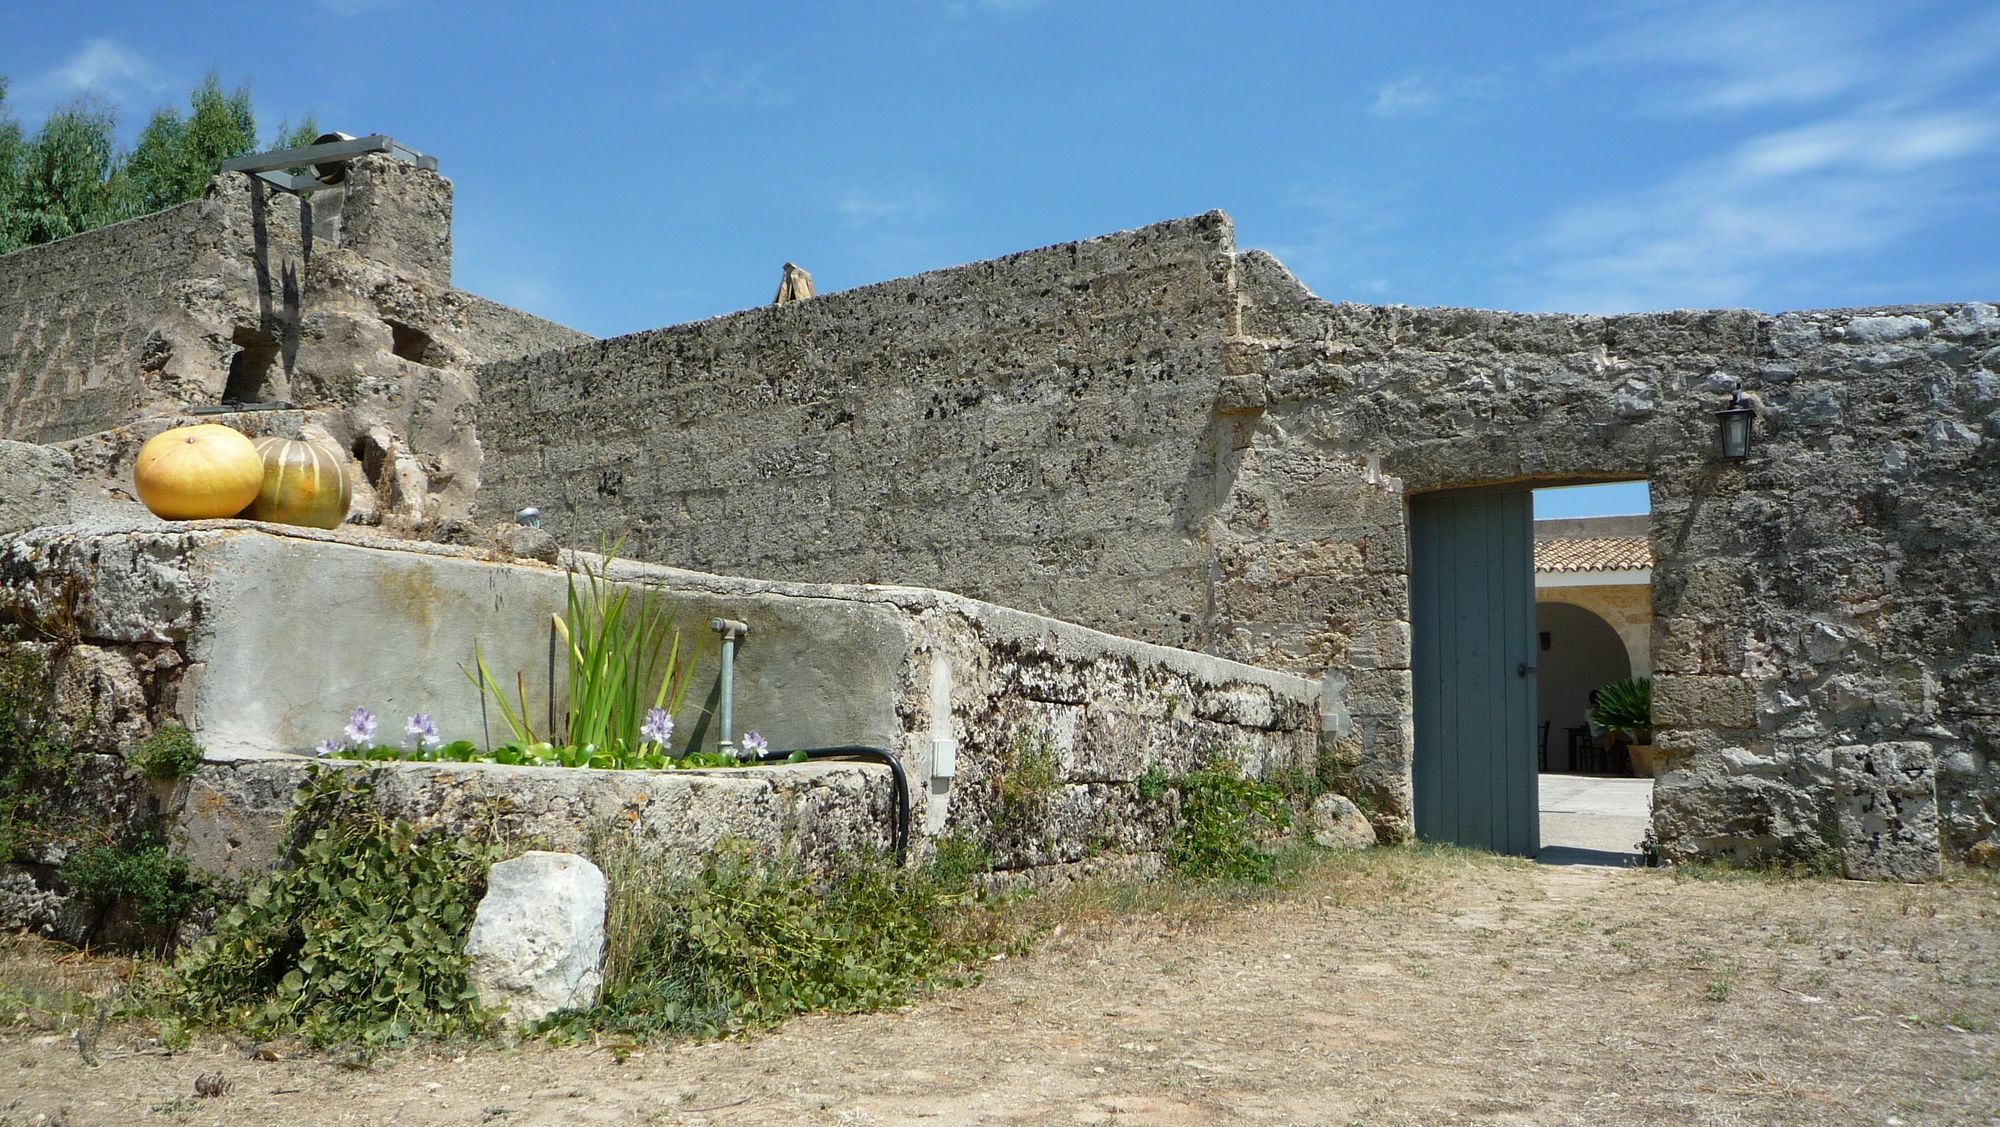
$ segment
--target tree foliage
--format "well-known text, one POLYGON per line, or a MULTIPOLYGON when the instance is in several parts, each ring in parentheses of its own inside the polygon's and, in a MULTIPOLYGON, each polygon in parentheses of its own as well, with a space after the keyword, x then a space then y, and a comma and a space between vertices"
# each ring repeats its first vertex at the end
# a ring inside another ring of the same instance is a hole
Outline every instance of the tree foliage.
MULTIPOLYGON (((155 111, 128 153, 115 149, 116 109, 100 99, 86 97, 54 109, 35 132, 29 135, 8 111, 5 79, 0 77, 0 253, 51 241, 199 197, 221 161, 256 149, 255 116, 247 86, 226 93, 212 72, 190 93, 188 112, 170 107, 155 111)), ((275 149, 311 143, 318 131, 310 117, 297 127, 282 124, 268 146, 275 149)))

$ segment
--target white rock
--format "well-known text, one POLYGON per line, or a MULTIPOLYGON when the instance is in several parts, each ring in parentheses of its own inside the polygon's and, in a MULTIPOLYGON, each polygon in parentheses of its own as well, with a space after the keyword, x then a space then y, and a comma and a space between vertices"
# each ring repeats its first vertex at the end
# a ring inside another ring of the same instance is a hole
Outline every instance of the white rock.
POLYGON ((1313 803, 1311 811, 1313 820, 1315 842, 1325 848, 1368 848, 1378 843, 1375 829, 1354 803, 1344 796, 1329 793, 1320 795, 1313 803))
POLYGON ((1932 327, 1926 318, 1906 315, 1857 317, 1848 323, 1846 330, 1847 339, 1852 342, 1881 343, 1906 339, 1927 334, 1932 327))
POLYGON ((2000 310, 1993 305, 1984 303, 1969 303, 1960 307, 1947 317, 1941 329, 1945 335, 1953 337, 1964 337, 2000 331, 2000 310))
POLYGON ((533 851, 491 867, 487 893, 479 904, 465 950, 471 962, 469 976, 483 1006, 504 1009, 503 1022, 511 1027, 529 1024, 561 1010, 587 1008, 595 1003, 602 981, 601 965, 605 946, 606 879, 590 860, 572 853, 533 851))

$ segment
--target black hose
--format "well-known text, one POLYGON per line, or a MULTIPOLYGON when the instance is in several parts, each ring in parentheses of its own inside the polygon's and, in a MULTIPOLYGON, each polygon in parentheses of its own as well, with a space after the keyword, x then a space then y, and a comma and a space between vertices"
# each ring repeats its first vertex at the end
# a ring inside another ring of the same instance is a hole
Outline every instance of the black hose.
POLYGON ((894 785, 891 797, 891 819, 890 836, 894 860, 899 867, 905 863, 911 813, 911 803, 905 770, 899 759, 887 749, 858 745, 842 745, 830 747, 786 750, 771 749, 755 755, 753 761, 762 764, 783 763, 802 755, 808 760, 843 759, 857 759, 878 762, 889 767, 894 785))

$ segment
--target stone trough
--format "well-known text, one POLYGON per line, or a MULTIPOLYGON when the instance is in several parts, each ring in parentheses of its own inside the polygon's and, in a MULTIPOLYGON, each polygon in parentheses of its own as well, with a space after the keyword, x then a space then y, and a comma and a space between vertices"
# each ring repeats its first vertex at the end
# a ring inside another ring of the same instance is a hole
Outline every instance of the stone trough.
MULTIPOLYGON (((74 632, 64 660, 62 712, 100 762, 84 801, 127 812, 152 805, 167 816, 174 844, 198 871, 237 877, 278 863, 285 815, 322 739, 337 738, 352 708, 367 707, 382 719, 381 741, 394 742, 407 715, 430 713, 445 738, 494 743, 509 737, 466 674, 476 649, 500 681, 521 688, 535 723, 564 707, 561 671, 550 686, 550 617, 563 609, 570 577, 563 568, 463 547, 223 520, 169 524, 134 514, 121 521, 37 529, 0 540, 0 597, 15 617, 74 632), (117 758, 169 717, 185 722, 204 752, 193 777, 137 797, 117 758)), ((720 616, 749 624, 734 665, 736 731, 759 730, 776 749, 856 744, 886 748, 904 765, 913 795, 913 841, 951 831, 980 839, 1002 869, 1075 864, 1108 853, 1156 853, 1164 821, 1137 796, 1136 781, 1150 769, 1174 772, 1225 754, 1254 774, 1311 762, 1320 742, 1319 684, 1299 677, 1118 637, 942 592, 902 587, 762 582, 612 560, 612 578, 651 589, 672 608, 697 670, 677 720, 676 748, 715 748, 718 642, 707 624, 720 616), (1034 826, 1001 826, 998 784, 1026 747, 1054 757, 1058 778, 1034 826)), ((698 864, 724 836, 821 866, 889 840, 890 774, 881 766, 833 762, 738 769, 623 771, 444 763, 364 763, 380 811, 427 828, 489 827, 526 847, 586 851, 604 832, 623 833, 670 864, 698 864)), ((12 882, 47 876, 53 857, 15 865, 12 882)))

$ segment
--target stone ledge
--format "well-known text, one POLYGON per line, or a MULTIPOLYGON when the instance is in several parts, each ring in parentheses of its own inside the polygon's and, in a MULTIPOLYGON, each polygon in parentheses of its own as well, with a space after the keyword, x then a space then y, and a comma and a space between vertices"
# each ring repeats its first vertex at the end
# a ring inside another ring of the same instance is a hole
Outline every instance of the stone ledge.
POLYGON ((491 834, 508 845, 585 853, 601 852, 604 841, 625 840, 658 857, 669 869, 698 867, 723 837, 741 838, 766 857, 790 851, 821 868, 859 850, 888 848, 889 772, 859 764, 825 763, 714 770, 638 771, 448 763, 351 762, 288 756, 204 762, 182 792, 176 815, 175 842, 195 870, 229 879, 263 871, 278 865, 296 792, 315 770, 350 770, 373 787, 373 807, 385 818, 408 821, 417 829, 466 836, 491 834))

